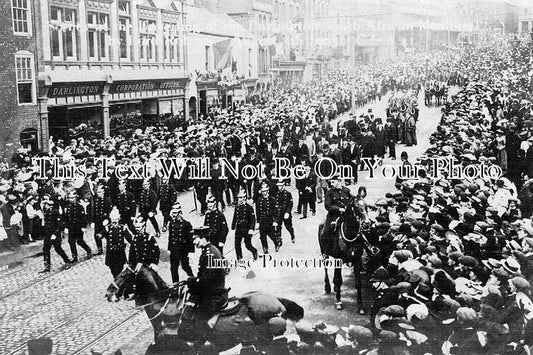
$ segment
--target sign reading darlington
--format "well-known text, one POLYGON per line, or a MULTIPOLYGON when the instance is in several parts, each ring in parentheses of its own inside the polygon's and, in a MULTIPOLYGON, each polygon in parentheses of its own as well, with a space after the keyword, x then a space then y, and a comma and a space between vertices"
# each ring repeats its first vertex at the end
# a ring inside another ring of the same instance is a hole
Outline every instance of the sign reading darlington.
POLYGON ((48 97, 52 98, 59 97, 77 96, 90 95, 100 95, 103 91, 104 83, 96 83, 92 82, 90 83, 73 83, 53 85, 48 91, 48 97))
POLYGON ((142 91, 164 90, 179 89, 183 89, 185 86, 185 81, 181 80, 152 80, 148 81, 118 81, 111 84, 109 92, 112 94, 117 93, 122 93, 142 91))

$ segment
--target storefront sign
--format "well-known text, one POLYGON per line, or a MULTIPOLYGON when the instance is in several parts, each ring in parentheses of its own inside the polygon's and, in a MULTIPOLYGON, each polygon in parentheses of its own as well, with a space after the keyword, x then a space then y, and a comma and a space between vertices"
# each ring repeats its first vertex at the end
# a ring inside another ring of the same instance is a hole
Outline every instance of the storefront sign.
POLYGON ((104 86, 104 82, 84 82, 80 83, 61 83, 53 84, 48 90, 48 98, 67 97, 74 96, 97 95, 101 95, 103 91, 104 86))
POLYGON ((110 87, 110 94, 121 93, 125 93, 143 91, 168 90, 185 89, 186 80, 150 80, 148 81, 121 81, 113 82, 110 87))

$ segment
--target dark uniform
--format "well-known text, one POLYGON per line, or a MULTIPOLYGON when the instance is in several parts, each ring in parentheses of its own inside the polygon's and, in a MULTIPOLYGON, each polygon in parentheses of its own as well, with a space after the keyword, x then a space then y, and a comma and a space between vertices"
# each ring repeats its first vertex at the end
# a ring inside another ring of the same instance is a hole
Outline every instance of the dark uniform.
POLYGON ((156 193, 150 188, 144 189, 140 192, 139 203, 139 212, 141 216, 146 220, 150 220, 155 230, 157 235, 159 235, 159 227, 156 218, 155 219, 157 205, 157 201, 158 201, 156 193), (152 214, 150 217, 150 212, 152 214))
POLYGON ((276 201, 276 206, 278 213, 279 227, 278 225, 279 231, 278 235, 279 235, 281 239, 281 230, 283 222, 290 235, 293 241, 295 240, 294 229, 292 223, 292 216, 291 214, 293 206, 293 201, 291 193, 285 190, 280 190, 275 197, 276 201), (286 220, 284 217, 286 212, 289 216, 286 220))
POLYGON ((255 215, 253 209, 254 208, 247 203, 236 205, 235 209, 231 227, 232 230, 235 230, 235 249, 238 260, 242 259, 242 245, 241 245, 243 238, 246 247, 253 255, 255 260, 257 256, 257 249, 253 247, 251 242, 252 236, 249 232, 255 230, 255 215))
POLYGON ((92 252, 90 248, 83 239, 84 233, 81 228, 86 228, 88 221, 88 216, 82 205, 76 202, 77 203, 68 203, 65 208, 64 215, 64 225, 68 230, 69 234, 68 238, 68 242, 70 246, 72 256, 74 261, 78 261, 78 255, 76 243, 82 247, 86 251, 88 258, 92 257, 92 252))
POLYGON ((168 222, 170 218, 170 213, 172 206, 176 201, 177 196, 175 187, 172 185, 167 183, 161 185, 159 189, 159 207, 164 218, 163 221, 163 227, 166 227, 168 222))
POLYGON ((132 244, 130 248, 129 255, 129 263, 134 264, 141 263, 146 266, 148 266, 151 264, 158 264, 160 255, 160 250, 154 237, 145 232, 140 233, 135 233, 132 240, 132 244))
POLYGON ((225 216, 220 210, 217 209, 213 211, 208 211, 205 215, 204 221, 204 225, 210 227, 209 238, 210 242, 214 245, 219 249, 221 254, 223 254, 223 246, 220 246, 220 243, 225 244, 227 235, 229 231, 225 216))
POLYGON ((103 252, 102 242, 101 238, 103 234, 104 230, 103 221, 107 219, 112 208, 112 204, 109 198, 104 196, 103 198, 96 197, 93 201, 91 221, 94 225, 94 234, 95 240, 99 253, 103 252))
POLYGON ((222 308, 227 301, 227 291, 225 287, 225 268, 209 268, 209 262, 216 265, 217 261, 222 262, 222 255, 218 249, 209 242, 202 250, 199 260, 199 268, 197 277, 191 278, 188 280, 189 291, 193 299, 192 301, 199 306, 199 313, 203 320, 207 320, 213 313, 222 308))
POLYGON ((264 254, 268 254, 268 247, 267 236, 272 240, 277 248, 281 245, 281 241, 278 237, 276 239, 275 228, 273 225, 274 222, 278 222, 278 213, 276 205, 276 201, 273 197, 269 196, 267 197, 259 196, 256 206, 256 211, 257 219, 259 224, 260 238, 262 245, 264 254))
POLYGON ((172 219, 169 223, 169 234, 168 249, 170 253, 170 265, 173 284, 179 282, 179 277, 178 268, 181 263, 183 269, 187 274, 189 276, 193 276, 193 273, 189 263, 189 253, 194 252, 194 246, 192 240, 192 225, 187 221, 183 219, 172 219))
POLYGON ((343 186, 342 189, 332 188, 327 191, 325 195, 325 202, 324 200, 325 207, 328 212, 326 217, 326 221, 324 227, 324 234, 330 242, 323 246, 323 253, 329 255, 334 255, 332 254, 338 251, 335 249, 338 243, 336 243, 332 235, 332 228, 331 223, 335 221, 341 214, 339 210, 341 208, 346 208, 351 196, 349 189, 343 186))
POLYGON ((50 251, 52 246, 53 246, 58 255, 62 258, 65 263, 69 263, 69 260, 61 245, 61 228, 62 230, 61 216, 58 210, 53 207, 49 210, 43 209, 43 218, 42 225, 43 247, 44 260, 45 270, 49 270, 51 266, 51 258, 50 251), (56 239, 52 240, 52 235, 55 235, 56 239))
POLYGON ((114 278, 115 278, 119 275, 123 268, 125 263, 127 262, 125 248, 126 247, 125 240, 131 243, 131 233, 124 224, 112 224, 104 227, 102 235, 107 240, 106 247, 105 265, 109 267, 114 278))
POLYGON ((131 231, 135 230, 133 225, 132 218, 135 214, 135 202, 134 195, 127 191, 123 193, 118 193, 116 199, 116 204, 121 216, 120 221, 121 224, 126 224, 131 231))

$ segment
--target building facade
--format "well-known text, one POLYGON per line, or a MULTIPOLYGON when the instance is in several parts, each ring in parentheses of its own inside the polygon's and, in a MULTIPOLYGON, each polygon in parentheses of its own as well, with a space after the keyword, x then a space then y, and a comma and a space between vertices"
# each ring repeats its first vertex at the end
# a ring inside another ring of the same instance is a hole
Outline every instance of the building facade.
POLYGON ((208 11, 209 8, 189 6, 186 8, 188 23, 187 29, 188 47, 187 47, 189 70, 193 79, 189 87, 189 105, 191 112, 190 116, 194 117, 193 107, 197 107, 199 113, 205 116, 211 107, 219 106, 223 108, 229 107, 234 103, 244 103, 248 94, 254 91, 258 80, 258 42, 256 37, 249 31, 225 13, 208 11), (226 53, 220 53, 220 49, 226 49, 226 53), (224 54, 230 57, 225 58, 224 54))
POLYGON ((523 36, 529 36, 533 31, 533 3, 529 1, 523 1, 518 4, 519 11, 519 15, 518 32, 523 36))
POLYGON ((38 4, 31 0, 8 0, 0 2, 1 33, 2 39, 0 43, 2 74, 0 84, 0 89, 2 93, 0 100, 0 113, 1 117, 0 130, 0 148, 2 152, 2 156, 6 156, 20 144, 25 148, 35 151, 41 146, 46 138, 40 135, 40 123, 38 118, 39 100, 37 86, 38 64, 40 63, 39 52, 36 39, 40 24, 36 15, 38 4))
POLYGON ((42 44, 43 64, 39 74, 39 115, 45 136, 49 135, 55 138, 71 139, 79 137, 105 137, 115 134, 126 134, 144 125, 162 122, 173 127, 188 116, 188 103, 185 92, 189 82, 186 65, 186 39, 184 35, 185 14, 181 3, 168 0, 39 0, 41 23, 39 40, 42 44))

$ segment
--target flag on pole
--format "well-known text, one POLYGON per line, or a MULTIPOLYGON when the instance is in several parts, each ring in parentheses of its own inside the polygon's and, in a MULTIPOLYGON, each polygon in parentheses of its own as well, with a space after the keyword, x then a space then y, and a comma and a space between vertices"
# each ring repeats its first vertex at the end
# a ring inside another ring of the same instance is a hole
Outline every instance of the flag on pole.
POLYGON ((219 70, 224 69, 232 65, 231 44, 231 39, 221 41, 213 44, 213 48, 215 65, 215 70, 219 70))

